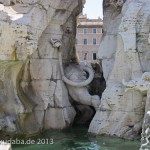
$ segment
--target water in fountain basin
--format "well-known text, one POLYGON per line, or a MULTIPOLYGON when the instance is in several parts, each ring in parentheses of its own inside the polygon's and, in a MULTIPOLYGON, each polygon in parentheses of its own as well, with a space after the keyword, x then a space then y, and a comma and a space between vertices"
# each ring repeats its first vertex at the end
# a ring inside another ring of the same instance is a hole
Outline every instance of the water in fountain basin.
POLYGON ((33 138, 34 140, 39 139, 45 141, 42 139, 44 139, 48 140, 44 142, 47 144, 42 144, 22 145, 13 145, 13 150, 138 150, 140 146, 140 142, 138 141, 131 141, 117 138, 113 137, 99 136, 92 136, 87 134, 87 128, 81 127, 73 127, 71 128, 66 130, 60 131, 46 131, 37 137, 35 138, 36 137, 33 138), (54 143, 52 144, 51 145, 52 140, 51 142, 52 138, 54 143), (49 143, 46 142, 48 141, 49 143))

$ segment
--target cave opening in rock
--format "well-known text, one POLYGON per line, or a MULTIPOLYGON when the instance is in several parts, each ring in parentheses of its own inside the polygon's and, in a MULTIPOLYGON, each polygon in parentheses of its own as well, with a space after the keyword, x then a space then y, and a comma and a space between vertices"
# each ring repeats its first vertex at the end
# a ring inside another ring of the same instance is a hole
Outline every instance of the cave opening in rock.
MULTIPOLYGON (((100 62, 98 63, 93 63, 91 64, 94 71, 95 71, 95 75, 93 80, 88 86, 88 88, 89 94, 93 96, 94 95, 98 95, 101 99, 102 94, 104 91, 106 87, 106 82, 103 76, 102 68, 100 64, 101 64, 100 62)), ((96 109, 95 111, 94 107, 86 105, 83 105, 76 102, 74 102, 75 109, 77 113, 74 121, 74 126, 79 125, 86 125, 84 126, 88 127, 92 120, 96 112, 96 109)))
MULTIPOLYGON (((100 99, 102 95, 102 94, 106 87, 106 83, 104 78, 103 75, 102 64, 100 60, 97 59, 98 51, 103 32, 103 22, 102 17, 103 19, 102 10, 102 0, 95 0, 93 1, 89 0, 85 0, 87 1, 82 1, 85 3, 82 11, 77 18, 76 39, 76 51, 78 56, 79 62, 82 65, 87 65, 91 66, 94 71, 94 78, 91 83, 87 86, 88 91, 91 96, 99 96, 100 99), (96 4, 99 3, 98 7, 97 8, 96 4), (95 24, 96 22, 96 25, 92 25, 95 24), (93 10, 94 7, 94 12, 93 10)), ((73 104, 77 113, 73 125, 82 125, 89 126, 96 112, 95 108, 93 106, 85 105, 75 102, 73 104)), ((87 72, 87 79, 89 75, 87 72)))
POLYGON ((94 108, 91 106, 84 105, 76 103, 75 106, 76 113, 77 113, 74 120, 73 126, 82 126, 82 125, 88 128, 90 123, 91 123, 92 120, 96 112, 94 108))
POLYGON ((95 75, 93 80, 89 86, 89 93, 92 95, 97 95, 101 98, 102 97, 102 93, 103 93, 106 87, 106 82, 104 78, 103 73, 101 61, 98 62, 100 63, 93 63, 91 64, 93 69, 94 69, 95 73, 95 75))

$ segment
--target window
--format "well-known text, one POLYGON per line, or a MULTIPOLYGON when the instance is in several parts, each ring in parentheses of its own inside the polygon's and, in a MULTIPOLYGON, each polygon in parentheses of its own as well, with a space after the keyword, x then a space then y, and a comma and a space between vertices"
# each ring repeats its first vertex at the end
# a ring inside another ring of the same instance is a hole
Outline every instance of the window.
POLYGON ((84 41, 84 45, 87 45, 87 39, 84 39, 83 43, 84 41))
POLYGON ((96 45, 96 38, 94 38, 93 41, 93 45, 96 45))
POLYGON ((88 54, 89 53, 84 53, 84 60, 87 60, 88 54))
POLYGON ((87 34, 88 33, 88 29, 86 28, 84 28, 83 31, 84 34, 87 34))
POLYGON ((96 28, 93 28, 93 33, 96 33, 97 32, 96 28))
POLYGON ((94 60, 98 59, 96 57, 96 53, 93 53, 93 60, 94 60))

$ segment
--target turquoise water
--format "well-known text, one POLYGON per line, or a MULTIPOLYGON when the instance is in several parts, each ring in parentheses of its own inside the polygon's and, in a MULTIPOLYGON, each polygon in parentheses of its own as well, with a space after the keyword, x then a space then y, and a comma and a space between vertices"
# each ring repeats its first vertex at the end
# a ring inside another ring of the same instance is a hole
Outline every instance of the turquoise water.
POLYGON ((100 136, 92 136, 87 134, 87 128, 75 127, 77 128, 71 128, 66 130, 60 131, 46 131, 42 134, 35 138, 31 138, 34 140, 38 139, 38 142, 43 140, 43 143, 45 142, 45 144, 40 144, 24 145, 15 145, 13 146, 13 150, 138 150, 140 146, 140 142, 138 141, 132 141, 116 138, 112 137, 100 136))

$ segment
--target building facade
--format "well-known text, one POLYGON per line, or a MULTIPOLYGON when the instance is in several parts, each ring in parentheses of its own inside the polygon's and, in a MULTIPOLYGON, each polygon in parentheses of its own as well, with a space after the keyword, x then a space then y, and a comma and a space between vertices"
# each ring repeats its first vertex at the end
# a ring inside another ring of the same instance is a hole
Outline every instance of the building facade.
POLYGON ((76 32, 77 30, 76 39, 76 47, 77 53, 81 62, 84 61, 90 62, 93 63, 97 62, 97 54, 100 44, 101 39, 103 32, 103 28, 102 30, 103 23, 102 19, 98 18, 99 19, 88 19, 86 15, 80 14, 77 19, 77 27, 76 32))

